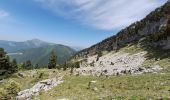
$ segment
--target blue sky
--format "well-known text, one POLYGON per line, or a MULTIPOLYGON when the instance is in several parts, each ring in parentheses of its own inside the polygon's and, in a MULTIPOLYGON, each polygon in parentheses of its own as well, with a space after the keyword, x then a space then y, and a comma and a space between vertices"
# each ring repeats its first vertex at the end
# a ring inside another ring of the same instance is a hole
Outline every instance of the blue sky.
POLYGON ((118 31, 134 22, 139 20, 143 18, 152 11, 156 8, 164 4, 168 0, 0 0, 0 40, 24 41, 30 39, 37 38, 45 41, 73 46, 87 47, 99 42, 104 39, 117 33, 118 31))

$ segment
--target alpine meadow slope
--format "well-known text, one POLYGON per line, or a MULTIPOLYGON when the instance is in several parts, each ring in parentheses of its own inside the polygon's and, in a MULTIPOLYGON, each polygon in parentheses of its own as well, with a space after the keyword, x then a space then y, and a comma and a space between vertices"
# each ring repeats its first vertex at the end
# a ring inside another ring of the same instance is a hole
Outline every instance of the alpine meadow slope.
MULTIPOLYGON (((10 57, 15 58, 20 62, 24 62, 24 60, 31 60, 35 64, 39 63, 41 68, 28 70, 24 69, 18 70, 2 80, 0 80, 0 99, 9 100, 78 100, 170 100, 170 0, 168 0, 164 5, 158 8, 153 11, 140 21, 133 23, 129 26, 119 32, 115 35, 108 38, 90 47, 85 49, 78 52, 75 50, 67 46, 55 44, 47 44, 43 45, 44 42, 42 42, 35 40, 32 43, 35 45, 29 49, 28 46, 24 46, 19 50, 14 51, 10 52, 9 45, 14 47, 13 43, 12 45, 8 42, 8 46, 5 48, 8 50, 10 57), (61 65, 56 66, 56 62, 52 59, 54 61, 56 68, 52 66, 52 69, 43 68, 43 65, 47 64, 49 53, 53 51, 56 53, 57 58, 57 63, 61 65), (12 55, 9 53, 13 53, 12 55)), ((4 58, 9 66, 7 57, 5 56, 5 52, 3 52, 3 57, 0 58, 4 58)), ((3 60, 0 59, 2 65, 4 64, 3 60)))

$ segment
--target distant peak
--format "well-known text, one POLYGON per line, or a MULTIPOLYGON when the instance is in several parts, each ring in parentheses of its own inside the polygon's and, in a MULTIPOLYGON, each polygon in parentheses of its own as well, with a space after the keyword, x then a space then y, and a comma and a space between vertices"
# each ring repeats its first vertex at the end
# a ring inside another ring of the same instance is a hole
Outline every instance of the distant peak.
POLYGON ((44 45, 48 44, 48 43, 39 39, 30 39, 32 40, 27 40, 26 43, 28 45, 32 45, 32 44, 38 47, 44 45))
POLYGON ((27 40, 30 41, 42 41, 42 40, 35 38, 36 39, 27 40))
POLYGON ((45 41, 38 39, 34 38, 36 39, 27 40, 27 42, 38 43, 47 43, 45 41))

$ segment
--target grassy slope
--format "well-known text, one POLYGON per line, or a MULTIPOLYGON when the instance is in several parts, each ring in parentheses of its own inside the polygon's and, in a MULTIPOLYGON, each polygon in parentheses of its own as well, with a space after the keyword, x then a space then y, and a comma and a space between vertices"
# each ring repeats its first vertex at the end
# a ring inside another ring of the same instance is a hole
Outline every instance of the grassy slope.
MULTIPOLYGON (((110 100, 111 98, 120 99, 132 99, 130 100, 137 99, 158 99, 162 98, 166 99, 170 98, 170 55, 169 57, 170 53, 169 51, 161 51, 158 49, 145 48, 145 46, 143 46, 135 44, 131 44, 119 50, 119 52, 127 52, 132 54, 135 53, 142 51, 148 51, 147 59, 143 65, 147 66, 155 64, 161 64, 159 65, 165 69, 159 73, 152 74, 150 73, 141 75, 137 75, 111 76, 107 77, 103 76, 104 77, 86 76, 77 76, 71 75, 67 72, 59 71, 60 73, 65 75, 64 79, 64 83, 52 89, 47 92, 41 92, 39 96, 34 98, 36 100, 38 99, 43 100, 53 100, 67 98, 73 100, 92 100, 99 99, 110 100), (97 80, 96 87, 99 89, 96 91, 91 90, 93 89, 88 89, 88 83, 93 80, 97 80), (159 60, 154 60, 156 59, 161 59, 159 60)), ((41 70, 38 70, 38 75, 32 78, 26 77, 28 78, 20 78, 16 77, 16 74, 13 75, 8 79, 5 80, 13 80, 17 83, 18 83, 21 88, 21 90, 32 87, 35 83, 41 80, 48 78, 48 74, 54 70, 43 69, 39 69, 41 70), (44 73, 42 78, 38 78, 40 74, 40 73, 44 73)), ((0 97, 6 89, 5 87, 9 86, 9 82, 4 82, 6 83, 0 83, 0 97)))
POLYGON ((28 76, 35 72, 34 70, 25 71, 21 71, 18 73, 24 73, 22 74, 27 75, 26 77, 22 78, 17 75, 17 73, 14 74, 10 77, 6 79, 2 80, 2 82, 0 82, 0 100, 5 97, 11 97, 12 99, 13 100, 15 99, 13 98, 17 95, 15 94, 21 90, 24 90, 29 88, 36 84, 39 81, 50 78, 54 77, 59 75, 59 74, 58 70, 54 69, 51 70, 47 69, 40 69, 35 71, 37 71, 37 73, 32 76, 28 76), (13 86, 14 84, 14 88, 13 86))
POLYGON ((170 73, 165 73, 167 74, 148 74, 136 76, 129 76, 131 75, 115 77, 117 76, 112 76, 108 78, 104 77, 100 77, 82 76, 69 76, 65 77, 65 82, 57 87, 54 88, 47 93, 43 93, 40 95, 40 99, 43 100, 53 100, 65 98, 68 98, 72 100, 85 100, 106 99, 110 100, 111 98, 120 99, 145 99, 154 98, 152 99, 161 98, 169 98, 170 94, 168 90, 170 90, 170 73), (88 89, 87 90, 89 81, 93 81, 91 80, 96 80, 97 82, 96 86, 98 89, 98 91, 94 91, 90 89, 88 89))
POLYGON ((140 75, 135 76, 131 75, 121 76, 111 76, 108 78, 104 76, 103 77, 83 76, 71 76, 67 75, 64 80, 65 80, 64 84, 62 84, 55 88, 51 90, 47 93, 43 93, 39 96, 41 100, 46 100, 48 97, 48 100, 53 100, 65 98, 68 98, 72 100, 88 100, 103 99, 110 100, 111 98, 120 99, 150 99, 150 98, 155 99, 163 98, 168 100, 169 98, 170 100, 170 52, 161 50, 159 48, 155 48, 141 44, 133 43, 119 50, 119 52, 126 52, 132 54, 137 53, 142 51, 146 51, 149 53, 146 55, 147 59, 143 64, 144 68, 155 64, 158 64, 165 69, 160 72, 160 73, 151 74, 151 73, 140 75), (88 83, 93 80, 97 81, 96 87, 98 88, 98 91, 94 91, 90 89, 86 89, 88 88, 88 83))

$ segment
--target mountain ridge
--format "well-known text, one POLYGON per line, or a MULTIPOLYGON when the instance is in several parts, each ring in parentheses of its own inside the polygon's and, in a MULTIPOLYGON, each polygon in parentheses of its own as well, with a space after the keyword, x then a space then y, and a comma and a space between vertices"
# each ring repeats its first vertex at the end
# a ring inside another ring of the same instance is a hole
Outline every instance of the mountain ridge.
POLYGON ((37 40, 33 39, 32 40, 28 40, 20 42, 4 40, 0 40, 0 46, 5 49, 8 53, 14 53, 15 51, 27 49, 31 48, 35 48, 43 46, 46 46, 50 44, 50 43, 45 42, 41 40, 35 39, 37 40))
MULTIPOLYGON (((94 45, 79 52, 75 55, 75 58, 82 57, 84 57, 97 54, 102 51, 110 51, 115 50, 115 51, 122 47, 123 47, 127 44, 134 41, 138 41, 140 39, 144 37, 151 36, 149 37, 154 37, 155 34, 161 35, 163 35, 158 33, 163 26, 164 29, 164 25, 166 27, 170 27, 167 25, 170 24, 170 3, 169 1, 162 6, 158 8, 154 11, 153 11, 143 19, 132 24, 124 29, 123 29, 115 35, 112 36, 94 45)), ((170 48, 169 35, 169 30, 167 30, 168 32, 166 33, 164 33, 166 37, 159 37, 163 38, 158 41, 151 41, 154 42, 153 45, 162 47, 165 48, 166 46, 168 50, 170 48)), ((170 28, 166 28, 168 29, 170 28)))
POLYGON ((67 46, 72 48, 76 51, 79 51, 83 49, 82 47, 74 46, 70 46, 62 44, 53 43, 44 41, 36 38, 33 39, 19 42, 17 41, 2 40, 0 40, 0 47, 4 48, 5 49, 7 53, 14 53, 19 50, 23 50, 32 48, 36 48, 50 45, 60 45, 67 46))

